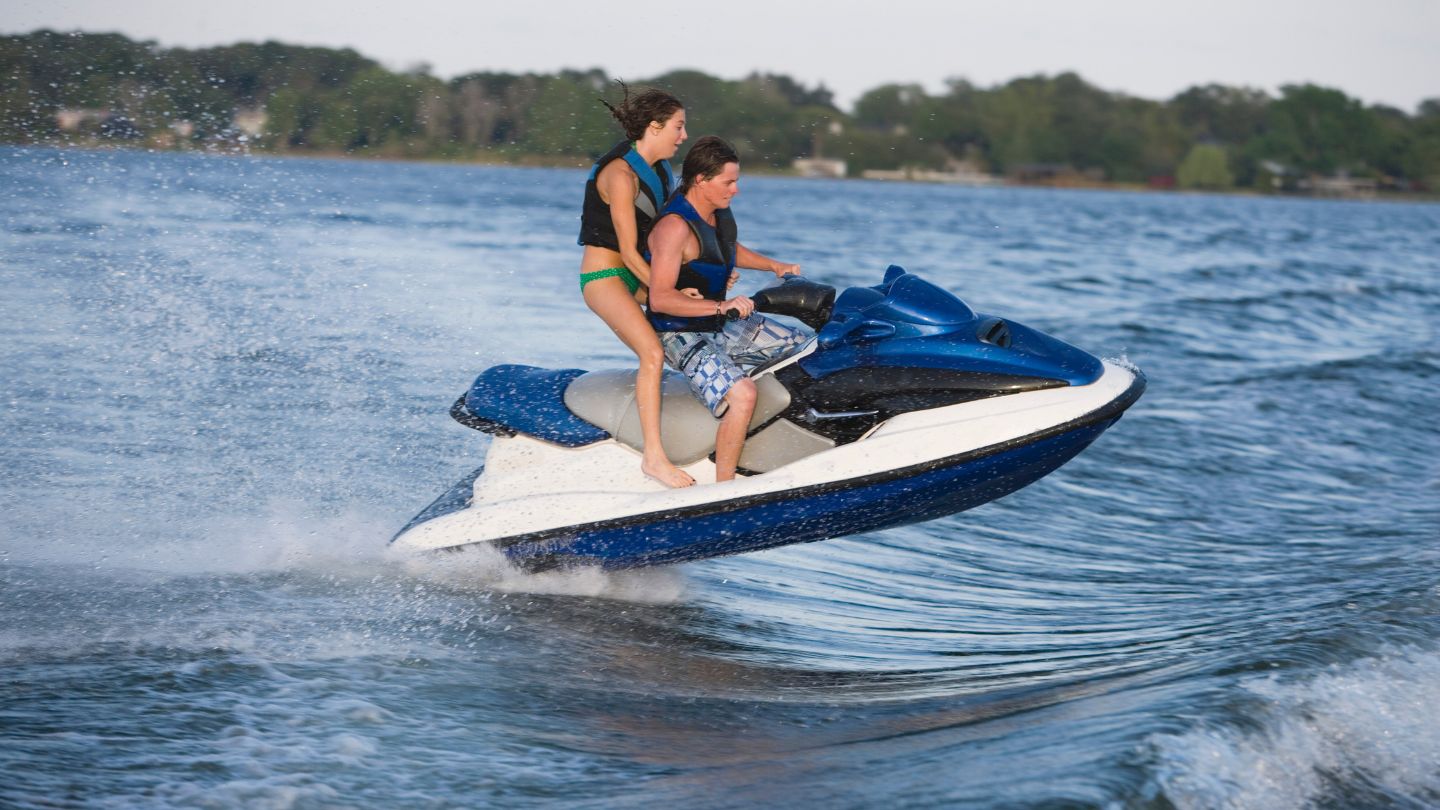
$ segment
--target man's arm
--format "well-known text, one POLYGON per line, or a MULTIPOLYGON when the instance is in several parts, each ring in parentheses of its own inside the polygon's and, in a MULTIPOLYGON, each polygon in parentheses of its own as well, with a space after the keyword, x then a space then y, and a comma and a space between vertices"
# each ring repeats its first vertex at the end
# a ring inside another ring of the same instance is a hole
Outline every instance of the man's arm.
POLYGON ((732 298, 717 306, 716 302, 688 297, 676 288, 680 266, 685 261, 694 259, 699 253, 699 245, 689 227, 680 216, 669 215, 661 218, 654 226, 649 237, 651 281, 649 292, 649 307, 657 312, 684 317, 701 317, 715 315, 727 309, 736 309, 742 317, 748 316, 753 309, 753 302, 743 296, 732 298))
POLYGON ((736 243, 736 266, 752 269, 772 272, 778 277, 783 277, 787 275, 798 275, 802 272, 798 264, 783 263, 747 248, 742 244, 736 243))

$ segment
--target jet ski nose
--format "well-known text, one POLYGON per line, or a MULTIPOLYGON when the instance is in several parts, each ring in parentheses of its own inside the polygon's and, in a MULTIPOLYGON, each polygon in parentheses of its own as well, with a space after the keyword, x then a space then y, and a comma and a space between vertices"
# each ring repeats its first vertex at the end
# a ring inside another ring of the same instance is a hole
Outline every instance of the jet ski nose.
POLYGON ((954 294, 899 267, 891 265, 881 285, 849 288, 835 300, 830 321, 818 329, 817 352, 801 361, 801 367, 817 378, 848 369, 877 366, 918 368, 990 378, 1012 377, 1028 386, 1045 380, 1054 385, 1086 385, 1100 378, 1104 368, 1099 359, 1071 345, 1013 321, 978 313, 954 294))

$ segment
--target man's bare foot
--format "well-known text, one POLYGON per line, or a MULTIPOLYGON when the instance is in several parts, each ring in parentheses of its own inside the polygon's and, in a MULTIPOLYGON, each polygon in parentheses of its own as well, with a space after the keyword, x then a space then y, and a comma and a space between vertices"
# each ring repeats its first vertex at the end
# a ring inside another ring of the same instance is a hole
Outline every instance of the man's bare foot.
POLYGON ((642 463, 642 471, 649 477, 670 488, 681 488, 693 485, 695 481, 691 476, 665 459, 657 460, 646 459, 642 463))

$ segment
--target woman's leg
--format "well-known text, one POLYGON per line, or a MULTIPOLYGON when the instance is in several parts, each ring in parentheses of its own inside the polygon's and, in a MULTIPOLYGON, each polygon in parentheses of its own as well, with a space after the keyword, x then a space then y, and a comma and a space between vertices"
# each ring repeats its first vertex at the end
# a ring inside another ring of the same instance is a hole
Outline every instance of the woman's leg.
POLYGON ((638 357, 639 363, 636 385, 636 399, 643 436, 643 450, 642 471, 669 487, 684 487, 694 484, 693 478, 670 462, 664 451, 660 431, 660 385, 664 363, 663 351, 654 330, 624 283, 618 277, 595 279, 584 286, 583 295, 586 303, 638 357))

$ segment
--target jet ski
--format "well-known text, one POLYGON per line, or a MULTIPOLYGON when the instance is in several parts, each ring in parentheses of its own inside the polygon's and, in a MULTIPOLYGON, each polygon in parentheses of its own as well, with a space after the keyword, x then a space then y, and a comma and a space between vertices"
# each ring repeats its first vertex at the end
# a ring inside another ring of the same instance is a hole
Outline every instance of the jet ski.
POLYGON ((959 298, 917 275, 891 265, 878 286, 835 289, 796 277, 753 295, 758 311, 795 318, 817 332, 797 353, 749 372, 760 393, 735 480, 713 484, 716 421, 679 374, 667 370, 662 382, 662 439, 672 461, 698 481, 691 488, 667 489, 641 473, 634 369, 589 371, 502 364, 484 371, 450 411, 458 422, 493 436, 484 463, 415 517, 390 541, 393 548, 416 553, 490 546, 529 572, 576 565, 617 569, 680 563, 916 523, 970 509, 1026 486, 1061 466, 1117 421, 1145 390, 1145 376, 1136 369, 1105 360, 1008 319, 976 313, 959 298))

